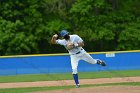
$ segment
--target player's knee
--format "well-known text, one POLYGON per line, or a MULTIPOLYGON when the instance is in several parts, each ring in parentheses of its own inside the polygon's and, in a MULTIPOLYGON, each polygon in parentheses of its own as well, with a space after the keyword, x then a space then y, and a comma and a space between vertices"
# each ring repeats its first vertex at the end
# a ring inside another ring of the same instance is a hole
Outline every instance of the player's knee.
POLYGON ((97 62, 94 58, 93 60, 89 61, 89 63, 94 64, 98 63, 97 62))
POLYGON ((78 74, 77 69, 73 69, 72 75, 73 74, 77 74, 77 72, 78 74))

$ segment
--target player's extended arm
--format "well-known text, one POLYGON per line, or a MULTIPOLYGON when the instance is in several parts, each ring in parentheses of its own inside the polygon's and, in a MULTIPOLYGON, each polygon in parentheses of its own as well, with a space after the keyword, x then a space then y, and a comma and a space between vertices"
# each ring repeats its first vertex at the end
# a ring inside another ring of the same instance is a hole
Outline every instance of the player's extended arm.
POLYGON ((52 36, 51 42, 52 44, 56 44, 56 40, 58 36, 57 34, 56 34, 52 36))

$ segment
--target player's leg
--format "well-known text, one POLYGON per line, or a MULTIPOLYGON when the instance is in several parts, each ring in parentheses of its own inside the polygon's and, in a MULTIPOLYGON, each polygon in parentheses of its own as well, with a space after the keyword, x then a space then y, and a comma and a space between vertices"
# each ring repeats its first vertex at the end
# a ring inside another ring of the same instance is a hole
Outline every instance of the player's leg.
POLYGON ((95 59, 89 55, 89 54, 85 52, 81 59, 91 64, 98 64, 104 66, 106 66, 105 62, 101 60, 97 59, 95 59))
POLYGON ((97 60, 92 58, 89 54, 85 52, 81 58, 83 60, 91 64, 97 64, 97 60))
POLYGON ((75 55, 71 55, 71 62, 72 70, 73 78, 75 82, 77 89, 80 85, 79 84, 78 73, 77 69, 79 61, 79 57, 78 59, 75 55))

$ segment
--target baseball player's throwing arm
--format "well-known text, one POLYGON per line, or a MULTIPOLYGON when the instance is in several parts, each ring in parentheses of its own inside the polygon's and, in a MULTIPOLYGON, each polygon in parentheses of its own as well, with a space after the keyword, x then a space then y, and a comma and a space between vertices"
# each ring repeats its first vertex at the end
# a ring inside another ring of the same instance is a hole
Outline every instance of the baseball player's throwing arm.
POLYGON ((57 34, 56 34, 52 36, 51 42, 52 44, 56 44, 56 40, 58 36, 57 34))

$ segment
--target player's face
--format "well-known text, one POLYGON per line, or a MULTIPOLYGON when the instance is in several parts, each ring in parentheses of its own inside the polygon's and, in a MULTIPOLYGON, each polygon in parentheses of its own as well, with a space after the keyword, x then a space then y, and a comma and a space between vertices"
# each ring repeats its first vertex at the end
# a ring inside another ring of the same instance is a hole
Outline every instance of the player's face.
POLYGON ((64 38, 65 40, 69 40, 70 38, 70 36, 69 35, 65 35, 64 38))

